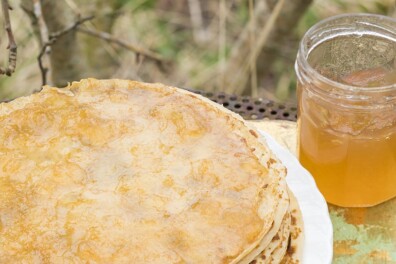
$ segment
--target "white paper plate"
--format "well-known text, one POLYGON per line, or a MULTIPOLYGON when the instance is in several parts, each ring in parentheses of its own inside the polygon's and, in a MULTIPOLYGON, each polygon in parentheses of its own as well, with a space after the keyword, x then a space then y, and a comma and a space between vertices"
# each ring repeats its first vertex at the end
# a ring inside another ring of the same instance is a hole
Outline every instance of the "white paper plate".
POLYGON ((295 195, 301 210, 304 226, 304 235, 305 237, 303 251, 303 264, 327 264, 332 262, 333 248, 333 231, 326 201, 319 191, 313 178, 309 172, 300 164, 296 157, 287 150, 278 144, 271 136, 264 132, 259 130, 260 133, 265 137, 270 148, 273 152, 282 162, 287 168, 288 173, 286 179, 289 187, 295 195))

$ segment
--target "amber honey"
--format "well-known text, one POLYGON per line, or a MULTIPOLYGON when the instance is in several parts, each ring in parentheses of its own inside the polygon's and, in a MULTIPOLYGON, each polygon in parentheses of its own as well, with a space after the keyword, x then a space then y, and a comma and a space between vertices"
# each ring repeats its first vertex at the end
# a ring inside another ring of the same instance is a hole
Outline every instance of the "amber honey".
POLYGON ((358 207, 373 206, 396 196, 396 34, 395 29, 396 21, 378 16, 362 15, 347 15, 330 19, 315 27, 306 34, 300 48, 296 64, 298 83, 297 89, 299 102, 298 130, 298 153, 301 164, 313 175, 319 188, 329 203, 347 207, 358 207), (383 37, 379 34, 369 34, 371 30, 377 30, 384 21, 382 26, 388 29, 383 37), (392 25, 393 29, 386 27, 392 25))
POLYGON ((342 206, 371 206, 387 200, 395 196, 396 172, 396 133, 374 139, 360 139, 357 137, 336 135, 326 130, 319 129, 308 119, 302 117, 304 126, 302 126, 300 138, 302 145, 299 150, 299 157, 301 162, 315 177, 316 182, 319 188, 330 203, 342 206))

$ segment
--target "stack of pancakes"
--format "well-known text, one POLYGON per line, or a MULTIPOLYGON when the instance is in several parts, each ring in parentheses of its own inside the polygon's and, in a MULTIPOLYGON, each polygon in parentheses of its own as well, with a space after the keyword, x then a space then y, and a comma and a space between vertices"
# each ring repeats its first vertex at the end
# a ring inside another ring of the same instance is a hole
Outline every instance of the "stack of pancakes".
POLYGON ((202 97, 179 89, 158 84, 146 84, 132 81, 87 79, 62 89, 46 87, 39 93, 0 105, 0 237, 0 263, 299 263, 300 254, 295 250, 301 239, 297 206, 285 182, 286 170, 254 129, 249 127, 240 117, 202 97))

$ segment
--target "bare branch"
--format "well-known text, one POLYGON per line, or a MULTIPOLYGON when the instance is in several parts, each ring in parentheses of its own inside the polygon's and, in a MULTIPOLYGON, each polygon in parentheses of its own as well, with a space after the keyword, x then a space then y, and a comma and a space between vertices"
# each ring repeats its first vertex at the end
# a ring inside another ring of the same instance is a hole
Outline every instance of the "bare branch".
MULTIPOLYGON (((279 0, 269 16, 263 21, 265 24, 258 29, 256 42, 252 50, 244 50, 234 49, 228 62, 227 68, 225 70, 225 76, 232 76, 227 79, 227 92, 234 93, 240 93, 245 90, 249 80, 249 69, 252 63, 256 63, 257 56, 265 45, 271 32, 274 30, 275 23, 278 19, 285 2, 285 0, 279 0), (247 53, 242 56, 241 52, 247 53), (241 63, 236 64, 237 61, 241 61, 241 63)), ((248 23, 245 31, 241 35, 241 39, 234 48, 239 47, 240 44, 250 41, 250 34, 251 30, 248 23)), ((265 6, 257 6, 256 12, 259 12, 250 18, 253 24, 253 18, 259 19, 266 11, 265 6)), ((255 26, 258 27, 258 22, 255 26)))
POLYGON ((0 68, 0 74, 4 74, 8 76, 11 76, 14 72, 16 67, 17 55, 17 46, 14 38, 10 21, 9 12, 9 10, 12 10, 8 2, 8 0, 1 0, 2 7, 5 23, 5 27, 7 34, 9 43, 8 44, 7 49, 9 49, 9 53, 8 66, 5 68, 0 68))
POLYGON ((49 40, 43 44, 43 45, 38 56, 38 62, 41 73, 42 81, 44 86, 47 82, 47 77, 48 69, 44 65, 42 58, 46 53, 48 48, 52 45, 61 37, 71 31, 77 30, 88 35, 93 36, 106 41, 113 43, 126 49, 134 52, 142 57, 146 57, 155 61, 162 65, 169 62, 168 60, 162 57, 162 56, 144 48, 121 40, 114 37, 110 34, 106 32, 89 29, 85 27, 80 27, 83 23, 93 18, 93 16, 84 18, 78 20, 70 26, 60 31, 55 32, 49 35, 49 40))
POLYGON ((28 15, 32 22, 32 25, 37 25, 37 19, 34 13, 33 8, 30 8, 24 5, 25 4, 20 4, 21 9, 28 15))
POLYGON ((225 80, 226 76, 223 74, 226 66, 226 22, 227 10, 226 1, 224 0, 220 0, 219 3, 220 14, 219 15, 219 45, 218 49, 219 59, 219 70, 221 74, 218 82, 219 82, 218 86, 219 86, 221 91, 224 91, 225 84, 225 80))
MULTIPOLYGON (((280 54, 294 57, 298 47, 298 42, 295 38, 294 30, 301 18, 305 13, 307 9, 314 0, 295 0, 293 1, 287 1, 283 6, 279 16, 272 31, 269 35, 265 44, 259 53, 257 59, 257 72, 258 76, 268 76, 271 70, 271 66, 276 61, 280 54), (272 47, 272 49, 267 49, 272 47)), ((268 5, 272 7, 274 11, 279 0, 267 0, 268 5)), ((291 60, 291 62, 287 62, 289 68, 293 70, 294 60, 291 60)))
POLYGON ((169 62, 169 61, 160 55, 153 52, 149 50, 147 50, 142 47, 124 41, 114 37, 110 34, 106 32, 94 30, 83 27, 78 27, 78 29, 77 30, 81 32, 101 39, 115 44, 131 51, 148 58, 160 63, 169 62))
POLYGON ((93 16, 89 16, 84 18, 79 19, 72 25, 62 30, 57 32, 51 33, 49 37, 49 41, 51 41, 60 37, 73 30, 74 30, 80 25, 89 20, 91 20, 95 17, 93 16))
POLYGON ((40 48, 44 43, 48 42, 49 37, 48 34, 48 29, 44 20, 42 13, 42 9, 40 0, 33 0, 33 13, 37 20, 37 23, 39 31, 40 39, 39 37, 40 48))
POLYGON ((276 58, 274 52, 268 52, 268 47, 275 46, 277 49, 286 47, 287 37, 293 36, 293 31, 304 12, 313 0, 295 0, 291 1, 281 0, 256 1, 255 10, 249 21, 232 50, 225 69, 223 75, 227 77, 225 82, 226 92, 240 94, 249 90, 249 83, 256 82, 254 77, 249 74, 254 71, 252 65, 254 62, 256 65, 257 77, 267 76, 272 64, 276 58), (246 49, 252 41, 251 35, 253 22, 255 26, 254 34, 255 38, 253 47, 246 49), (270 11, 267 7, 273 7, 270 11))
POLYGON ((60 31, 56 32, 53 33, 49 35, 49 40, 43 44, 43 45, 37 58, 40 70, 41 71, 42 83, 44 86, 47 82, 47 78, 46 77, 48 70, 48 68, 44 67, 42 60, 42 58, 46 52, 47 48, 54 44, 57 40, 57 39, 71 31, 75 30, 77 27, 85 22, 94 18, 94 16, 90 16, 83 18, 79 19, 74 23, 70 26, 60 31))
MULTIPOLYGON (((253 53, 255 52, 254 45, 256 42, 255 34, 256 30, 256 21, 254 9, 254 5, 253 0, 249 0, 249 15, 252 21, 250 29, 250 49, 251 49, 253 53)), ((253 97, 257 97, 258 95, 258 89, 257 84, 258 86, 257 79, 257 73, 256 62, 252 60, 250 63, 251 81, 251 96, 253 97)), ((255 58, 258 56, 255 54, 251 54, 255 58)))
POLYGON ((47 84, 47 80, 46 76, 48 71, 48 68, 44 67, 43 63, 42 58, 46 52, 47 47, 48 47, 53 44, 51 44, 48 42, 46 42, 42 47, 39 54, 37 58, 41 74, 42 84, 43 85, 47 84))

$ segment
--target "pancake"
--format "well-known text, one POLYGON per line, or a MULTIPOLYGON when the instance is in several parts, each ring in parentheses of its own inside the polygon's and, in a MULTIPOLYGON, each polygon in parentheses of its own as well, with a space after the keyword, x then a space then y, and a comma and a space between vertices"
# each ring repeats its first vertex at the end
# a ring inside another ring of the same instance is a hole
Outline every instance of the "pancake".
POLYGON ((284 168, 253 129, 237 115, 202 97, 179 89, 159 84, 148 84, 130 81, 86 79, 62 89, 46 87, 39 93, 0 105, 0 230, 0 263, 132 263, 236 263, 243 263, 256 248, 261 252, 272 239, 274 227, 287 211, 287 197, 284 168))
POLYGON ((290 214, 288 211, 285 215, 282 221, 282 224, 276 235, 273 238, 269 245, 249 264, 258 264, 275 263, 279 263, 284 256, 286 251, 288 242, 290 235, 290 214))
MULTIPOLYGON (((290 201, 291 226, 290 237, 286 253, 280 263, 283 264, 299 264, 303 263, 303 251, 304 237, 303 220, 301 211, 298 204, 297 200, 291 191, 289 191, 290 201)), ((274 262, 277 263, 279 262, 274 262)))
POLYGON ((273 243, 274 244, 271 248, 271 252, 270 254, 264 263, 279 263, 284 257, 286 253, 289 240, 290 236, 290 213, 288 213, 287 216, 287 224, 286 222, 284 229, 283 227, 283 232, 279 233, 279 237, 276 237, 279 242, 273 243))
MULTIPOLYGON (((278 206, 276 216, 272 225, 272 227, 266 235, 261 241, 256 248, 249 253, 240 263, 246 264, 250 263, 259 257, 263 254, 268 254, 266 253, 272 251, 268 249, 271 247, 271 242, 273 242, 273 238, 277 236, 280 231, 285 227, 285 223, 288 226, 290 222, 286 215, 288 214, 289 208, 289 198, 288 193, 286 187, 286 183, 281 186, 285 188, 279 197, 280 202, 278 206)), ((276 244, 279 241, 275 241, 276 244)))
POLYGON ((271 242, 250 264, 265 264, 269 263, 296 264, 302 263, 302 252, 304 240, 302 216, 296 199, 289 188, 288 192, 290 200, 290 205, 287 212, 284 217, 277 233, 274 237, 271 242))

